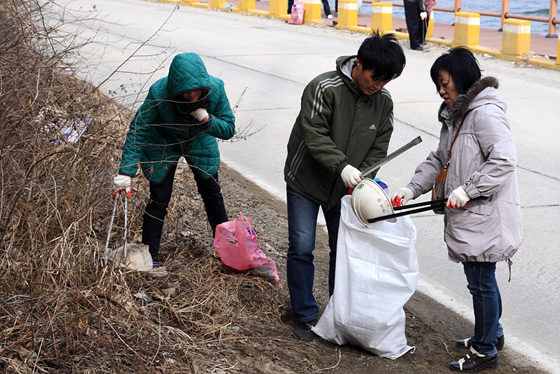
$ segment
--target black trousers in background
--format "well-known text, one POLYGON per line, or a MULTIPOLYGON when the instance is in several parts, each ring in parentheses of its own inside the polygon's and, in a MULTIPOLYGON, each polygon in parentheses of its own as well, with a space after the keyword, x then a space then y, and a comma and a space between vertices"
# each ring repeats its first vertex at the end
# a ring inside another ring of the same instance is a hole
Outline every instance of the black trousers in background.
POLYGON ((406 23, 409 36, 410 44, 410 49, 415 49, 422 46, 424 42, 427 31, 427 20, 421 20, 418 5, 417 3, 412 3, 406 0, 404 0, 404 6, 406 23))
MULTIPOLYGON (((330 15, 332 14, 328 0, 322 0, 323 8, 326 16, 330 15)), ((294 3, 294 0, 288 0, 288 6, 287 13, 290 14, 291 14, 291 10, 294 3)), ((336 5, 338 2, 338 0, 337 0, 336 5)))
MULTIPOLYGON (((149 246, 149 250, 153 261, 158 261, 158 256, 164 221, 172 193, 174 177, 177 165, 173 165, 160 183, 154 183, 150 182, 150 200, 147 205, 143 219, 142 244, 143 243, 149 246)), ((228 220, 220 187, 217 172, 210 178, 204 180, 198 170, 191 167, 197 187, 199 193, 203 200, 208 219, 214 235, 217 225, 228 220)))

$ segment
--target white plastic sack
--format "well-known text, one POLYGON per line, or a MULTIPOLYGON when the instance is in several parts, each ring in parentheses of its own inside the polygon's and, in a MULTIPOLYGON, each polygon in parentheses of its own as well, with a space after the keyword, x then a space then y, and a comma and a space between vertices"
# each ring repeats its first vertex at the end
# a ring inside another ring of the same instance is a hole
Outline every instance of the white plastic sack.
POLYGON ((338 236, 335 283, 334 292, 322 316, 312 331, 324 339, 341 345, 349 343, 382 357, 396 359, 413 348, 407 345, 405 333, 405 313, 403 307, 415 291, 418 277, 418 266, 415 248, 416 229, 409 216, 399 217, 395 223, 381 221, 366 228, 358 220, 351 208, 350 196, 346 196, 342 199, 341 216, 338 236))

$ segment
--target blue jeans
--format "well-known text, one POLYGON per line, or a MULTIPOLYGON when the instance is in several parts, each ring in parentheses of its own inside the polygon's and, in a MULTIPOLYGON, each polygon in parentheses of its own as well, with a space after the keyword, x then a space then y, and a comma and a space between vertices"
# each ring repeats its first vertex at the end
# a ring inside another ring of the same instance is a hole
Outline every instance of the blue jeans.
POLYGON ((502 326, 499 321, 502 314, 502 307, 501 296, 495 276, 496 263, 486 262, 463 262, 464 270, 468 283, 468 288, 473 298, 473 306, 475 318, 475 330, 472 339, 472 345, 476 351, 485 355, 494 356, 497 352, 496 345, 498 336, 504 335, 502 326))
MULTIPOLYGON (((289 236, 289 245, 287 259, 287 279, 292 307, 292 314, 295 322, 306 322, 315 320, 318 316, 319 308, 312 292, 313 288, 314 274, 313 253, 315 246, 317 219, 320 205, 308 199, 287 187, 287 205, 289 236)), ((329 261, 329 296, 334 292, 334 280, 336 261, 336 246, 338 235, 338 227, 340 219, 340 203, 338 205, 328 210, 323 209, 328 231, 330 252, 329 261)))

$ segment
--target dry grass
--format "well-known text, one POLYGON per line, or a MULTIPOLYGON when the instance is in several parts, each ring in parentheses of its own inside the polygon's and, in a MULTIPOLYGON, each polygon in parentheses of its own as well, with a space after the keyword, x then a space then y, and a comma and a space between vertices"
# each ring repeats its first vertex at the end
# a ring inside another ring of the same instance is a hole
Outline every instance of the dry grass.
MULTIPOLYGON (((122 144, 130 114, 107 99, 96 88, 77 80, 61 62, 78 46, 67 43, 71 36, 53 38, 54 30, 42 28, 40 3, 30 0, 7 0, 0 4, 0 282, 0 371, 14 373, 48 372, 65 373, 209 372, 223 370, 242 372, 233 354, 223 349, 260 336, 262 328, 276 329, 285 303, 285 295, 269 283, 259 278, 228 275, 221 272, 217 261, 209 255, 209 250, 191 239, 185 239, 167 266, 169 276, 153 279, 141 273, 123 271, 101 260, 113 205, 110 198, 111 184, 121 152, 114 144, 122 144), (93 117, 86 133, 77 144, 53 144, 54 134, 44 132, 44 124, 84 117, 93 117), (45 107, 50 110, 40 122, 36 118, 45 107)), ((146 202, 132 199, 129 208, 130 237, 139 236, 141 215, 146 202)), ((116 217, 112 246, 121 239, 123 216, 116 217)), ((167 225, 181 229, 180 216, 171 214, 167 225)), ((146 197, 146 185, 138 182, 135 192, 146 197)))

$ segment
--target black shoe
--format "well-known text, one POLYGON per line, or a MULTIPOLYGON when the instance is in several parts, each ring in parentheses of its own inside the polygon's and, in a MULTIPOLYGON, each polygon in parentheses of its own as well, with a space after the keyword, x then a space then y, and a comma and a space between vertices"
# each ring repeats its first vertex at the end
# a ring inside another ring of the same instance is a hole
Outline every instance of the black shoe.
MULTIPOLYGON (((465 338, 467 339, 458 340, 456 343, 457 346, 461 348, 470 348, 472 344, 472 338, 465 338)), ((504 335, 497 337, 497 341, 496 348, 498 350, 502 350, 504 346, 505 342, 505 340, 504 335)))
POLYGON ((315 335, 311 330, 311 329, 315 324, 315 320, 311 320, 313 321, 300 322, 296 323, 296 326, 294 330, 294 334, 298 340, 303 341, 311 341, 313 340, 315 335))
POLYGON ((417 46, 415 47, 411 47, 412 50, 422 51, 425 49, 421 46, 417 46))
POLYGON ((498 367, 499 361, 498 355, 488 356, 483 355, 479 353, 471 347, 471 352, 467 353, 465 357, 461 359, 456 362, 452 362, 448 365, 451 370, 458 371, 468 373, 472 373, 477 372, 481 370, 487 369, 494 368, 498 367))

